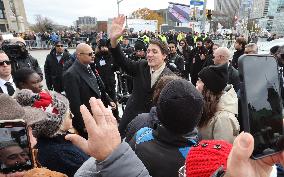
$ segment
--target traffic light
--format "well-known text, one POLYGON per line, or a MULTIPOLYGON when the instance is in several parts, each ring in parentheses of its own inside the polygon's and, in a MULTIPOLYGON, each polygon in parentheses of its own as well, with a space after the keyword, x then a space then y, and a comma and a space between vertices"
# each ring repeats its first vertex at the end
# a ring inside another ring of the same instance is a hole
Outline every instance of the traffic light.
POLYGON ((209 11, 208 9, 206 15, 208 20, 212 20, 212 12, 209 8, 209 11))

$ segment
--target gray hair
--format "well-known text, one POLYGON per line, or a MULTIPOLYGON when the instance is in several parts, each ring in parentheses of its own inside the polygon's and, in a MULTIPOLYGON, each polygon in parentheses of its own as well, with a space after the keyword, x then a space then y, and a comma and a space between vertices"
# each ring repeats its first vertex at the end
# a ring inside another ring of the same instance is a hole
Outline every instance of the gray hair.
POLYGON ((253 43, 250 43, 246 45, 245 48, 247 48, 251 49, 251 53, 253 54, 257 54, 258 52, 258 48, 257 44, 253 43))

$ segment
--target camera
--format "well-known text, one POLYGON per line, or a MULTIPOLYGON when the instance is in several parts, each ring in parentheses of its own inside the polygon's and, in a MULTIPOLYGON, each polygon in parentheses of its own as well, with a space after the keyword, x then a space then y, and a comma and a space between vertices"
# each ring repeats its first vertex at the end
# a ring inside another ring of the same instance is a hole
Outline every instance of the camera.
POLYGON ((8 43, 4 43, 2 46, 2 50, 6 53, 9 58, 9 59, 13 61, 18 60, 22 58, 26 58, 28 54, 28 50, 27 52, 25 45, 22 43, 13 43, 15 44, 8 43))

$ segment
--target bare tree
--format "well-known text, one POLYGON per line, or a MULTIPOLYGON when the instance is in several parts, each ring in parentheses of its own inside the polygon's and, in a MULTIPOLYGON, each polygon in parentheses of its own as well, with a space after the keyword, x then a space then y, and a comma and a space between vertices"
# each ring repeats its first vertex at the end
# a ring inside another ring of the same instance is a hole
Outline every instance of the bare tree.
POLYGON ((37 22, 33 25, 31 25, 30 29, 33 31, 38 32, 53 31, 56 25, 52 20, 46 17, 44 17, 40 15, 35 15, 35 22, 37 22))

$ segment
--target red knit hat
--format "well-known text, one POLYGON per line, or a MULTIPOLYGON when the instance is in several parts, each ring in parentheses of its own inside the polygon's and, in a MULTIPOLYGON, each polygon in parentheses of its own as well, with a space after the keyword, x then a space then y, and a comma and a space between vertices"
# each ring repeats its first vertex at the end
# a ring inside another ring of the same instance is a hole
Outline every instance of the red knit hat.
POLYGON ((216 170, 222 166, 225 171, 227 167, 227 160, 232 147, 232 145, 225 141, 221 140, 202 140, 197 144, 192 147, 191 148, 187 156, 186 161, 186 176, 189 177, 210 177, 216 170))
MULTIPOLYGON (((45 112, 46 110, 46 109, 52 105, 52 99, 51 95, 47 92, 42 91, 41 93, 40 91, 39 95, 38 93, 39 97, 38 99, 34 101, 33 107, 40 108, 42 108, 45 112)), ((58 114, 58 110, 55 108, 53 108, 52 111, 52 113, 58 114)))

